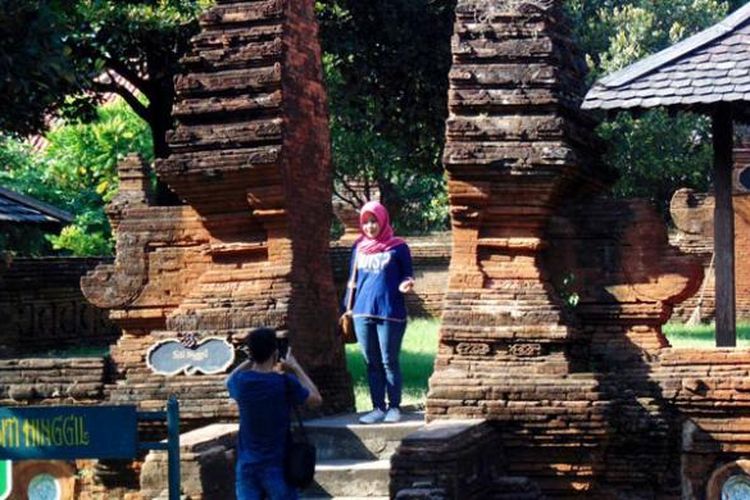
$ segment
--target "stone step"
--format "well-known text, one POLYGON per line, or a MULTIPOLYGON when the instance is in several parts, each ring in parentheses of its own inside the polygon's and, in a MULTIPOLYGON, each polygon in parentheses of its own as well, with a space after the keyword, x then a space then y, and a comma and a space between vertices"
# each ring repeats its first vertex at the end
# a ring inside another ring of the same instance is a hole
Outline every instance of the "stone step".
MULTIPOLYGON (((363 497, 357 496, 338 496, 334 497, 328 496, 305 496, 304 494, 299 497, 304 498, 308 500, 358 500, 363 497)), ((376 496, 372 497, 367 497, 368 500, 387 500, 391 497, 387 496, 376 496)))
POLYGON ((339 459, 362 460, 381 460, 389 458, 405 436, 414 432, 424 425, 424 411, 404 411, 400 423, 384 423, 364 425, 359 423, 358 418, 364 413, 340 415, 309 420, 304 423, 310 440, 315 444, 317 450, 318 461, 339 459))
POLYGON ((336 498, 340 497, 369 498, 387 497, 389 493, 390 460, 363 460, 338 459, 334 460, 322 460, 317 462, 314 485, 301 493, 301 498, 336 498))

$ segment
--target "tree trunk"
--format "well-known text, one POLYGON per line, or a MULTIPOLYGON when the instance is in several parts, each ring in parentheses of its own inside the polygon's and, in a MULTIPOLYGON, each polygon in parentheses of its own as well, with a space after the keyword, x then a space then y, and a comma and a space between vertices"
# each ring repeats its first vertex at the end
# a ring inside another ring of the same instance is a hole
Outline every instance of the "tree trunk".
MULTIPOLYGON (((169 149, 166 137, 167 132, 172 128, 172 117, 171 113, 174 101, 174 88, 172 74, 166 76, 151 76, 150 81, 153 92, 148 96, 149 100, 150 124, 154 148, 154 154, 157 159, 169 157, 169 149)), ((163 180, 157 178, 155 193, 155 204, 161 206, 173 206, 183 203, 163 180)), ((150 63, 149 67, 153 67, 150 63)))

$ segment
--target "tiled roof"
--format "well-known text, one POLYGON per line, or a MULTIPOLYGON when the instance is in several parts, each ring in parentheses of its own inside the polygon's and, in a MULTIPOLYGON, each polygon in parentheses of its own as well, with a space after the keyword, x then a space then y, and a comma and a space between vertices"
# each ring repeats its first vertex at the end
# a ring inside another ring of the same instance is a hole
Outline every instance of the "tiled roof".
POLYGON ((63 224, 72 222, 74 217, 70 214, 30 197, 2 188, 0 188, 0 224, 6 223, 29 224, 63 224))
POLYGON ((714 104, 720 102, 744 102, 750 104, 750 2, 721 22, 681 42, 596 82, 587 95, 582 107, 586 109, 618 109, 664 107, 672 106, 690 107, 714 104))

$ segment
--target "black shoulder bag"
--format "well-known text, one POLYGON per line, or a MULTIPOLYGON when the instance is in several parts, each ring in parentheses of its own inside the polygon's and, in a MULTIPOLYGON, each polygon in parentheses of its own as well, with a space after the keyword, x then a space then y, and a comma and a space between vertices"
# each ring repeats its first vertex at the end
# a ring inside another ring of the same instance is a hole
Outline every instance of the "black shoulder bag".
POLYGON ((287 399, 295 414, 299 426, 297 434, 292 431, 291 420, 288 432, 284 468, 284 473, 287 483, 295 487, 304 489, 312 483, 315 471, 316 457, 316 448, 309 440, 297 406, 293 402, 291 391, 290 381, 285 374, 285 382, 287 399))

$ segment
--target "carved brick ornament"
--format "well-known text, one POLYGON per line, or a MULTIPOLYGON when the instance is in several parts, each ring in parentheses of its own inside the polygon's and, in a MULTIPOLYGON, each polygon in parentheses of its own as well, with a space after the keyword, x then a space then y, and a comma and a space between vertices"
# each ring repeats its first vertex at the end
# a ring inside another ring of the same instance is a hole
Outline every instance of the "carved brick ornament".
POLYGON ((534 357, 542 355, 542 348, 541 344, 537 343, 519 343, 515 344, 511 344, 508 348, 508 354, 518 357, 534 357))

